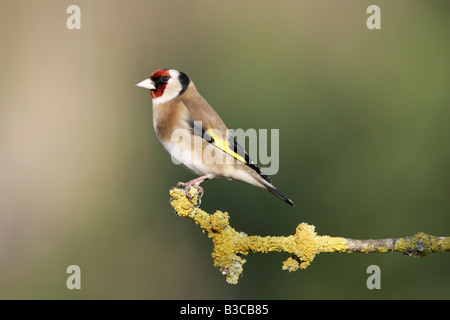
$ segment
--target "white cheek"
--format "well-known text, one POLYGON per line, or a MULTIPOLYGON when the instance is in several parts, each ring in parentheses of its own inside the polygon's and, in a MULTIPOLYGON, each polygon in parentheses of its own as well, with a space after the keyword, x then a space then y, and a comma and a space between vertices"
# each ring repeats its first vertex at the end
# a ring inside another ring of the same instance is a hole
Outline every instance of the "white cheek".
POLYGON ((167 84, 167 85, 162 96, 157 98, 153 99, 153 103, 156 104, 164 103, 169 101, 177 97, 181 91, 182 89, 181 83, 180 83, 178 79, 179 75, 179 71, 171 70, 170 73, 171 77, 167 84))

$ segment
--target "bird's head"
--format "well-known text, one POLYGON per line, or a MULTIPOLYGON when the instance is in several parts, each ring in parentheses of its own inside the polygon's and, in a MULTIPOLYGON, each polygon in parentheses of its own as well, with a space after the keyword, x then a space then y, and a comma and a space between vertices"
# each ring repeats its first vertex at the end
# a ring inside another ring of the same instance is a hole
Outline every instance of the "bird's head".
POLYGON ((151 76, 137 84, 136 86, 148 89, 150 89, 153 101, 153 103, 161 103, 169 101, 177 97, 185 92, 191 82, 188 76, 182 72, 174 69, 159 69, 151 74, 151 76))

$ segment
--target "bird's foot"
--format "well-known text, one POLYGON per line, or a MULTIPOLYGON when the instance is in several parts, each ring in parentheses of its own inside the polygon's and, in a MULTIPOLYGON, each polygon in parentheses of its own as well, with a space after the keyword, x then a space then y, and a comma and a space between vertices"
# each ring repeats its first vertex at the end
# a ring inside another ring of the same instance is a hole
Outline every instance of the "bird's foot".
POLYGON ((192 203, 194 203, 195 191, 192 193, 190 192, 190 188, 197 189, 197 202, 199 206, 201 203, 201 199, 204 193, 204 189, 200 185, 200 184, 203 180, 198 182, 197 178, 186 183, 179 183, 180 186, 184 186, 184 188, 185 194, 188 200, 192 203))
MULTIPOLYGON (((187 182, 186 183, 180 182, 177 183, 176 187, 171 188, 171 190, 178 188, 184 187, 185 194, 189 201, 192 203, 195 196, 195 194, 192 194, 188 191, 192 188, 196 189, 198 190, 197 197, 197 201, 199 206, 201 202, 201 199, 204 193, 204 189, 199 184, 206 180, 211 179, 211 176, 207 175, 205 175, 187 182)), ((170 199, 171 203, 173 199, 170 199)))
POLYGON ((197 199, 198 205, 200 205, 202 196, 203 196, 204 192, 203 186, 202 188, 199 184, 200 183, 191 183, 187 182, 185 186, 185 192, 186 196, 190 202, 193 202, 193 200, 195 196, 195 194, 193 195, 189 192, 190 188, 192 188, 197 189, 198 193, 197 195, 197 199))

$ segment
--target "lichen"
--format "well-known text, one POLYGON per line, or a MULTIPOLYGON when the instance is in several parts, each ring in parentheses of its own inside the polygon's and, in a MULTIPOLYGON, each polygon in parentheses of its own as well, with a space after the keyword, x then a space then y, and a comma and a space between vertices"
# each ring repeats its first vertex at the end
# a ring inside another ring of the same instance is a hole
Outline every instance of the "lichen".
POLYGON ((436 237, 420 232, 411 237, 399 239, 397 241, 394 250, 402 252, 406 255, 416 257, 423 257, 427 255, 432 252, 442 252, 450 250, 450 238, 436 237))
POLYGON ((296 228, 295 235, 283 236, 250 236, 243 232, 239 232, 229 225, 230 217, 227 212, 217 211, 212 215, 198 208, 198 190, 194 188, 189 189, 190 200, 186 197, 184 189, 173 188, 170 192, 172 205, 177 215, 188 218, 200 227, 212 241, 214 246, 212 254, 214 265, 225 276, 228 283, 236 284, 242 275, 243 267, 247 260, 242 257, 251 252, 257 253, 284 252, 291 256, 283 262, 282 269, 291 272, 309 267, 317 254, 325 252, 366 252, 364 253, 399 251, 412 256, 424 256, 431 252, 439 252, 450 251, 450 238, 438 238, 423 233, 419 233, 410 238, 400 239, 358 240, 339 237, 321 236, 317 235, 314 226, 306 223, 300 223, 296 228))
POLYGON ((282 270, 286 270, 290 272, 292 272, 297 271, 300 266, 300 261, 297 259, 293 257, 291 257, 289 258, 283 262, 282 269, 282 270))
POLYGON ((317 236, 318 240, 318 244, 320 247, 320 251, 323 252, 345 252, 347 251, 349 246, 348 245, 346 239, 345 239, 341 237, 321 236, 317 236))
POLYGON ((205 212, 197 207, 197 199, 198 193, 193 187, 189 191, 192 201, 188 200, 182 189, 172 189, 170 193, 172 198, 171 203, 178 215, 188 218, 198 225, 212 240, 214 247, 212 254, 214 264, 227 279, 228 283, 236 283, 243 272, 243 264, 247 261, 241 257, 251 252, 259 253, 278 252, 285 252, 293 255, 283 263, 282 270, 294 271, 300 268, 304 269, 308 267, 319 252, 346 251, 346 244, 344 238, 334 238, 327 236, 317 236, 314 226, 302 222, 297 226, 295 235, 273 237, 249 236, 243 232, 239 232, 229 225, 229 216, 228 212, 217 211, 212 215, 205 212))

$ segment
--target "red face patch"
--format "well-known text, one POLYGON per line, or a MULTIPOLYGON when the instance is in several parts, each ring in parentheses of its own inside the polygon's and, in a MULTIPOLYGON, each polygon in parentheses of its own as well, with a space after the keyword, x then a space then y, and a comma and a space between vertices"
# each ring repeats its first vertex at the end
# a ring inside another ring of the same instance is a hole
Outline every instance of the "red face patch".
POLYGON ((150 77, 151 79, 155 84, 156 89, 155 90, 151 90, 151 94, 153 99, 160 97, 164 94, 165 89, 167 85, 167 82, 160 81, 162 77, 166 77, 170 78, 171 77, 168 69, 161 69, 152 73, 150 77))
POLYGON ((158 78, 162 76, 166 76, 170 77, 170 74, 168 69, 160 69, 156 71, 151 74, 150 78, 158 78))

